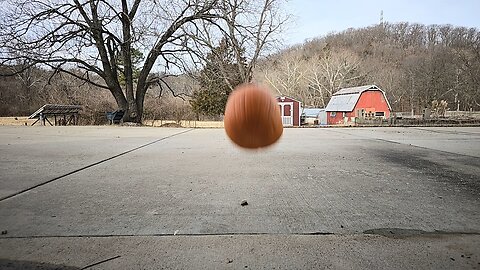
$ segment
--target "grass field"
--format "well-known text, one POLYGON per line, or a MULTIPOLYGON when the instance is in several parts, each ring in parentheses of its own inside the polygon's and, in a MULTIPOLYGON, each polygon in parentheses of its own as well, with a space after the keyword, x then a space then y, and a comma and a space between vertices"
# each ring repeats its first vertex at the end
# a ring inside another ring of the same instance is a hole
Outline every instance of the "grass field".
MULTIPOLYGON (((186 121, 184 120, 180 122, 180 126, 187 128, 223 128, 223 121, 186 121)), ((26 123, 29 127, 37 119, 30 119, 26 116, 22 116, 20 117, 0 117, 0 126, 24 126, 26 123)), ((150 120, 146 120, 142 123, 146 126, 150 126, 159 127, 163 125, 177 123, 173 120, 156 120, 154 121, 150 120)))
POLYGON ((24 126, 25 124, 30 125, 36 120, 34 119, 28 119, 28 117, 27 116, 23 116, 21 117, 0 117, 0 126, 24 126))

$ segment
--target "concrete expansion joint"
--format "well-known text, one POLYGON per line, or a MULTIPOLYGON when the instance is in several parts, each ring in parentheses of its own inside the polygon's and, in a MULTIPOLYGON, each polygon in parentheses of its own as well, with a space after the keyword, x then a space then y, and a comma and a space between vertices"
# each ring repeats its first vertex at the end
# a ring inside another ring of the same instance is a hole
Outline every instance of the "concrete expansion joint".
POLYGON ((371 229, 356 233, 344 233, 322 232, 305 232, 283 233, 262 233, 248 232, 218 233, 189 233, 177 234, 173 233, 151 234, 106 234, 70 235, 42 235, 20 236, 10 236, 0 237, 0 239, 38 239, 61 238, 117 238, 140 237, 193 237, 216 236, 349 236, 372 235, 377 235, 392 238, 403 238, 421 236, 436 237, 434 236, 461 235, 480 235, 480 232, 470 231, 439 231, 441 230, 428 231, 413 229, 389 228, 381 228, 377 229, 371 229))

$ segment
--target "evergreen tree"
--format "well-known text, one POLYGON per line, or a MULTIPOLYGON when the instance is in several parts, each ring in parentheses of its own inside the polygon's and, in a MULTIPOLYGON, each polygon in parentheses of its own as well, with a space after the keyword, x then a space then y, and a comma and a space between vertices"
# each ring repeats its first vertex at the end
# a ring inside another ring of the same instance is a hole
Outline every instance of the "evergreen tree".
POLYGON ((242 63, 236 62, 236 58, 232 47, 226 39, 223 39, 218 46, 213 49, 207 56, 206 63, 203 69, 200 73, 199 78, 200 89, 194 92, 191 102, 192 107, 195 113, 213 116, 223 115, 228 97, 231 92, 235 87, 243 82, 241 75, 239 71, 238 65, 245 65, 245 59, 242 59, 242 63))

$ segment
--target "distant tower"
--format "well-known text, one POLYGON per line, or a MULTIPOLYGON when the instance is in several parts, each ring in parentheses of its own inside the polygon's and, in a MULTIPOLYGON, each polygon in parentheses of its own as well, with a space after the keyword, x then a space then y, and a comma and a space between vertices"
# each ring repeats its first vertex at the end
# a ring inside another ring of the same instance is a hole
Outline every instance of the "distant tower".
POLYGON ((382 27, 384 23, 383 14, 383 10, 381 10, 380 15, 380 24, 382 27))

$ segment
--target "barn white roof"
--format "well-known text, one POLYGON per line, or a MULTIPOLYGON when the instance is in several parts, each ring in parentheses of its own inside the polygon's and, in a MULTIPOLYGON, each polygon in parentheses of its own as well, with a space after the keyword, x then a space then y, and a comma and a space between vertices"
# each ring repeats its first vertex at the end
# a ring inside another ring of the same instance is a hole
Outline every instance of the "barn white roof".
POLYGON ((326 111, 343 111, 348 112, 353 111, 354 108, 360 96, 360 94, 350 94, 346 95, 332 96, 332 97, 328 104, 326 108, 326 111))
MULTIPOLYGON (((348 88, 344 88, 334 93, 326 108, 326 111, 333 111, 348 112, 352 112, 360 96, 364 91, 371 90, 377 90, 382 92, 386 101, 385 92, 379 88, 375 85, 365 85, 363 86, 354 87, 348 88)), ((388 105, 390 109, 390 107, 387 100, 388 105)))

